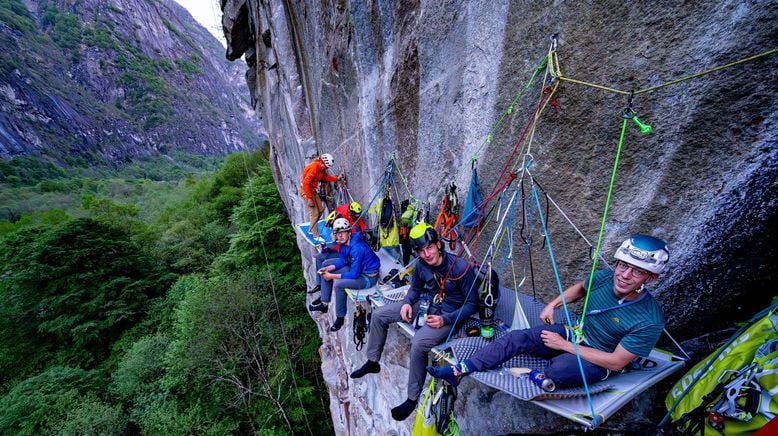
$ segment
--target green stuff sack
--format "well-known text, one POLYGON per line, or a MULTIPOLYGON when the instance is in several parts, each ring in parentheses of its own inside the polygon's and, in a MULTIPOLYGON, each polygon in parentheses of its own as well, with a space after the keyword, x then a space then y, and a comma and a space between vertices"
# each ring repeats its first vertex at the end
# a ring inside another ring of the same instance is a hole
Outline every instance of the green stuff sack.
POLYGON ((436 429, 435 420, 435 416, 432 409, 433 396, 435 389, 436 380, 433 378, 429 385, 428 389, 425 393, 424 398, 417 412, 411 435, 414 436, 440 436, 436 429))
POLYGON ((704 432, 711 434, 723 433, 727 435, 750 434, 763 426, 778 413, 778 316, 773 309, 737 336, 728 346, 713 353, 697 364, 674 385, 666 397, 665 403, 674 424, 684 423, 680 430, 690 434, 688 430, 695 423, 688 418, 704 416, 704 432), (715 422, 710 412, 716 412, 719 416, 715 422))

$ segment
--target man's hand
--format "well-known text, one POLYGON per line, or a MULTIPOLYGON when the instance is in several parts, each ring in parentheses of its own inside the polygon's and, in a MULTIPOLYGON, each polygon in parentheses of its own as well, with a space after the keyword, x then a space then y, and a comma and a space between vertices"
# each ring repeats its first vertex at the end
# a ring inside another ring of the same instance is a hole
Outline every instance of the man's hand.
POLYGON ((445 322, 443 317, 438 315, 427 315, 426 321, 426 325, 432 328, 440 328, 444 326, 445 322))
POLYGON ((314 208, 314 202, 312 198, 307 198, 306 201, 307 206, 312 208, 313 206, 314 208))
POLYGON ((563 338, 562 336, 554 332, 543 330, 541 333, 541 338, 545 346, 552 349, 563 351, 569 351, 567 348, 571 343, 563 338))
POLYGON ((554 322, 554 307, 555 306, 550 303, 549 304, 545 306, 543 310, 541 311, 540 316, 541 321, 545 323, 546 324, 553 324, 554 322))
POLYGON ((330 281, 336 279, 336 274, 334 274, 328 271, 324 272, 321 275, 324 280, 330 281))
POLYGON ((406 303, 401 307, 400 312, 401 317, 404 322, 411 323, 412 311, 413 310, 411 305, 406 303))

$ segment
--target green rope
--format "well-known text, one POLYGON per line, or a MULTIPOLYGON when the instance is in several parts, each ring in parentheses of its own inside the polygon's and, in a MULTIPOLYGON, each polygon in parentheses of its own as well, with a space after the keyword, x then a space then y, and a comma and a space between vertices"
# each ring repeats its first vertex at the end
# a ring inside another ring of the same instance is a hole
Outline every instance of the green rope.
POLYGON ((598 259, 600 254, 601 246, 605 228, 606 221, 617 170, 619 160, 626 129, 628 119, 624 118, 612 172, 602 219, 591 270, 588 281, 588 285, 586 289, 586 296, 584 301, 584 305, 580 323, 578 333, 582 334, 582 330, 584 323, 589 298, 598 259))
POLYGON ((530 87, 538 75, 546 68, 548 61, 548 54, 541 59, 541 61, 528 81, 513 99, 507 109, 502 114, 500 118, 490 131, 476 151, 471 155, 471 160, 476 160, 477 156, 487 144, 491 143, 494 134, 499 128, 507 116, 511 115, 516 105, 523 95, 530 87))
MULTIPOLYGON (((407 192, 410 200, 415 202, 417 200, 413 195, 409 188, 409 185, 406 178, 400 169, 399 165, 394 154, 391 156, 391 161, 400 177, 407 192)), ((399 194, 398 199, 399 201, 399 194)))

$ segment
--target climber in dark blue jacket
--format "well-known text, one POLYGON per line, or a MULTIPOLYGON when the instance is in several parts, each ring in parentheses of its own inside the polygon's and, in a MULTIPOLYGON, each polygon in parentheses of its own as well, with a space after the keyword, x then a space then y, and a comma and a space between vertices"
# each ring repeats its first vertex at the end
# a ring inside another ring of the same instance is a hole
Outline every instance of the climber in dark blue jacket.
POLYGON ((365 289, 374 286, 378 279, 380 271, 380 259, 364 241, 361 232, 351 233, 350 223, 344 218, 337 218, 333 224, 333 232, 337 241, 340 245, 338 260, 333 264, 321 268, 318 272, 322 278, 320 303, 309 306, 309 310, 326 313, 332 296, 332 290, 334 286, 337 301, 336 312, 337 317, 330 330, 337 331, 342 327, 347 310, 346 289, 365 289))
POLYGON ((390 324, 398 322, 414 323, 417 329, 411 341, 409 356, 409 372, 407 386, 407 400, 391 410, 392 417, 399 421, 405 420, 415 409, 425 380, 428 352, 435 346, 445 341, 452 331, 478 309, 478 293, 474 286, 475 272, 466 260, 446 252, 437 232, 428 223, 419 223, 409 232, 410 244, 419 256, 419 262, 414 269, 409 289, 403 301, 381 307, 372 313, 367 348, 367 362, 350 375, 355 379, 380 371, 380 361, 390 324))

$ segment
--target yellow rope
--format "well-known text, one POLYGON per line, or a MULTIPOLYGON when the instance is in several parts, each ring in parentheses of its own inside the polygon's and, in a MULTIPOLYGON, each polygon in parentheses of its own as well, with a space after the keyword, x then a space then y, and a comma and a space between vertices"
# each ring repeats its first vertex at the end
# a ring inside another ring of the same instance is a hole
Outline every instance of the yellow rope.
MULTIPOLYGON (((751 61, 774 54, 778 51, 778 47, 765 52, 730 63, 674 80, 666 82, 662 84, 634 91, 634 95, 655 91, 655 90, 682 82, 688 80, 699 77, 724 69, 740 64, 751 61)), ((598 89, 609 92, 626 95, 630 95, 630 92, 617 89, 593 83, 575 79, 563 76, 561 70, 556 52, 552 53, 552 67, 556 75, 557 79, 574 83, 598 89)))
POLYGON ((635 94, 650 92, 663 87, 668 86, 687 80, 705 75, 717 71, 743 63, 758 59, 762 57, 768 56, 778 52, 778 48, 774 48, 774 49, 749 57, 725 65, 717 67, 695 74, 671 81, 655 86, 636 91, 635 94))
POLYGON ((574 79, 561 76, 556 77, 560 80, 574 83, 602 90, 614 93, 629 95, 629 92, 622 91, 617 89, 608 87, 601 85, 574 79))

